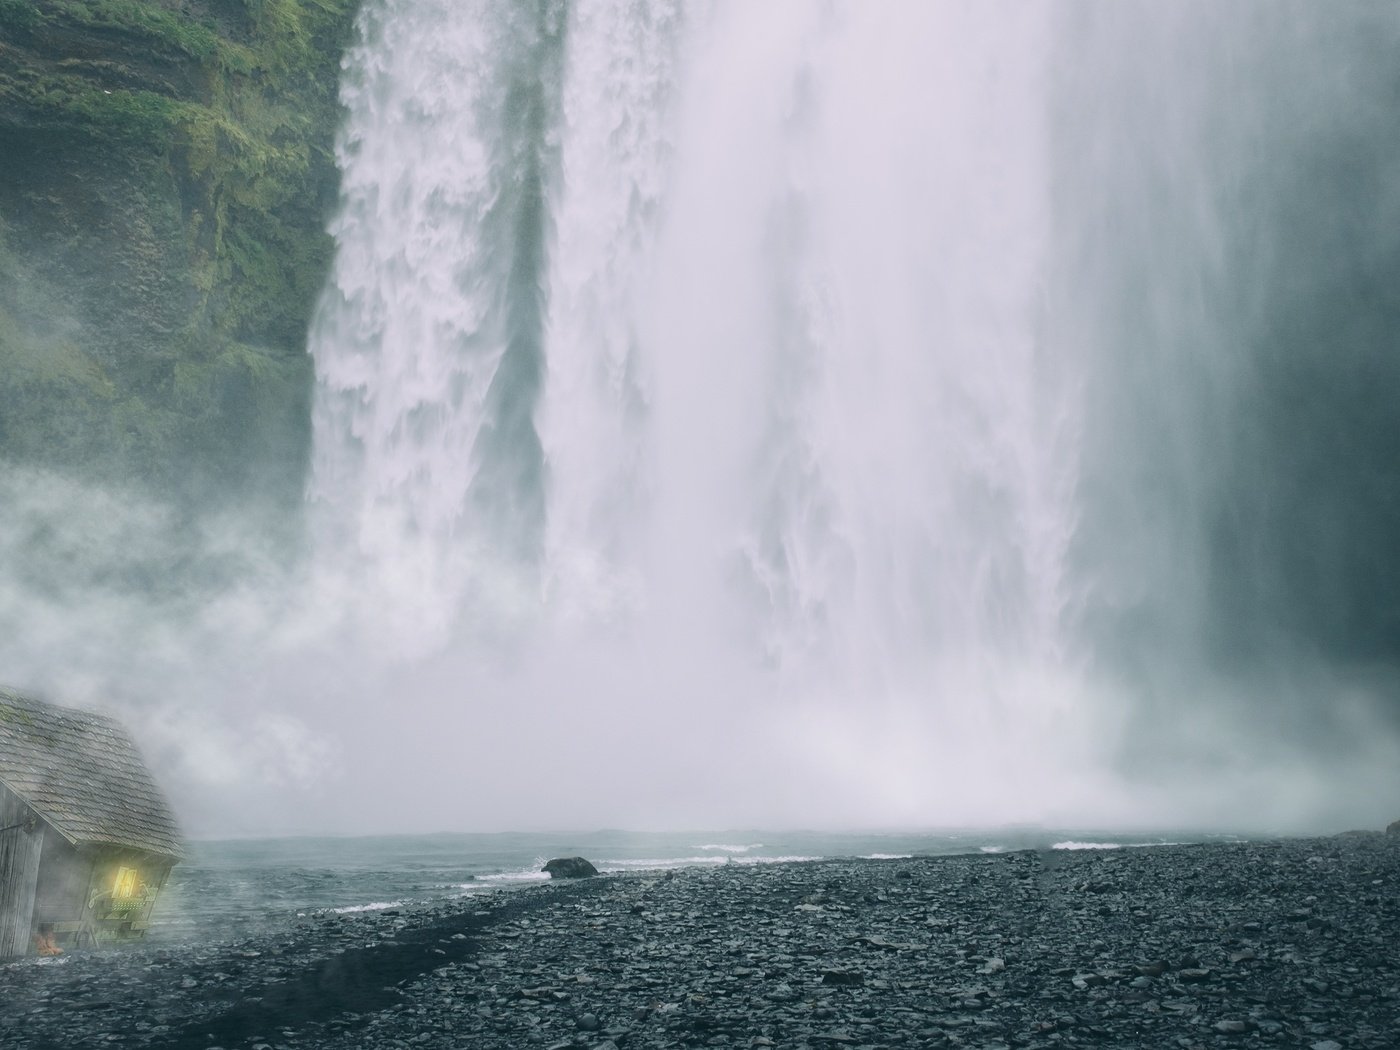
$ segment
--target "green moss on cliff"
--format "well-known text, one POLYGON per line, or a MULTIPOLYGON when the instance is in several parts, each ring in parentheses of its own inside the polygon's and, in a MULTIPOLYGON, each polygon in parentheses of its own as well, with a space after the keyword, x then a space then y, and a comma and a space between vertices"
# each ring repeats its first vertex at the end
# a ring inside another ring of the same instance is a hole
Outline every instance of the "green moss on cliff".
POLYGON ((217 32, 209 26, 158 4, 139 0, 53 0, 38 11, 42 19, 46 10, 51 13, 51 19, 93 28, 116 30, 144 40, 153 48, 176 50, 194 59, 205 60, 217 55, 224 43, 217 32))
POLYGON ((241 497, 252 487, 296 494, 305 457, 310 370, 302 348, 306 326, 330 257, 325 221, 334 200, 335 170, 331 154, 340 56, 348 39, 355 0, 0 0, 0 458, 107 475, 117 472, 204 498, 213 488, 241 497))

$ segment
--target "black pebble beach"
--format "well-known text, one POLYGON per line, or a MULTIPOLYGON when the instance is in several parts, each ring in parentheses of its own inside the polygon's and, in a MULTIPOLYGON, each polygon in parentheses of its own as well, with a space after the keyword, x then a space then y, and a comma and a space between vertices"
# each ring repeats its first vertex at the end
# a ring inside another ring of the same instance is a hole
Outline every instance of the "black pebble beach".
POLYGON ((58 962, 25 959, 0 966, 0 1045, 11 1050, 58 1047, 271 1048, 493 1048, 834 1047, 1305 1047, 1311 1050, 1400 1047, 1400 836, 1354 834, 1335 838, 1092 851, 1031 852, 879 861, 848 860, 703 869, 597 878, 375 912, 313 915, 254 941, 158 946, 71 955, 58 962))

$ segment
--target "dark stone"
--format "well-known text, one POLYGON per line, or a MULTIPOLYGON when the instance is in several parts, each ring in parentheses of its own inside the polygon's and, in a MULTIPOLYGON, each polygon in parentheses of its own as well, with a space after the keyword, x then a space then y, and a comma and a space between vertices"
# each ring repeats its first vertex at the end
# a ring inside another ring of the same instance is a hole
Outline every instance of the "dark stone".
POLYGON ((765 998, 771 1001, 781 1003, 794 1002, 800 998, 799 994, 791 988, 791 986, 785 983, 781 983, 771 991, 766 994, 765 998))
POLYGON ((1314 865, 1315 840, 1159 848, 1123 856, 1118 867, 1152 922, 1107 921, 1068 905, 1094 858, 1067 855, 1042 884, 1025 885, 1016 857, 976 855, 929 860, 930 879, 899 880, 892 866, 845 861, 677 871, 672 879, 626 874, 398 907, 399 917, 378 912, 304 916, 283 930, 222 943, 169 941, 111 954, 75 952, 61 968, 23 963, 1 973, 0 1046, 26 1050, 105 1043, 174 1050, 217 1043, 232 1050, 264 1041, 299 1049, 441 1045, 486 1050, 639 1050, 643 1047, 882 1046, 894 1047, 1017 1046, 1032 1050, 1096 1046, 1321 1046, 1319 1050, 1376 1050, 1392 1050, 1400 911, 1366 902, 1366 893, 1388 903, 1400 882, 1400 848, 1378 834, 1345 847, 1330 865, 1314 865), (820 917, 793 918, 792 906, 836 874, 844 882, 820 917), (1303 909, 1357 935, 1346 942, 1280 919, 1303 909), (993 959, 1004 959, 1007 969, 975 977, 993 959), (1248 951, 1259 959, 1231 966, 1225 959, 1248 951), (872 950, 897 941, 905 951, 872 950), (901 900, 879 902, 891 887, 901 900), (980 888, 963 876, 979 871, 980 888))
POLYGON ((1226 1034, 1242 1034, 1250 1031, 1250 1026, 1247 1021, 1235 1019, 1217 1021, 1214 1026, 1216 1031, 1226 1034))
POLYGON ((543 870, 553 878, 586 878, 596 876, 600 873, 593 864, 584 858, 580 857, 550 859, 544 866, 543 870))
POLYGON ((834 970, 823 971, 822 983, 826 985, 851 986, 863 985, 865 981, 864 975, 858 972, 834 970))
POLYGON ((910 946, 893 942, 879 935, 867 935, 856 938, 856 942, 865 946, 891 952, 895 952, 910 946))
POLYGON ((1386 829, 1386 834, 1389 835, 1400 836, 1400 820, 1396 820, 1388 825, 1386 829))

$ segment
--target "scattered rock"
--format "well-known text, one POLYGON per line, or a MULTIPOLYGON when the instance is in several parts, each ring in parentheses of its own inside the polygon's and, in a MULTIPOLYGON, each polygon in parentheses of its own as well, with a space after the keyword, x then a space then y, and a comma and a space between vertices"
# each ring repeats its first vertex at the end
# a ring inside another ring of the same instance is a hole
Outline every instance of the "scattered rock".
POLYGON ((766 994, 765 998, 773 1002, 782 1003, 795 1002, 800 998, 799 994, 789 985, 785 983, 780 983, 771 991, 766 994))
POLYGON ((1293 1045, 1345 1050, 1390 1050, 1400 1023, 1400 928, 1400 849, 1380 835, 1369 837, 1127 850, 1112 865, 1113 881, 1128 899, 1105 920, 1094 897, 1086 907, 1073 887, 1105 879, 1105 866, 1092 856, 1060 855, 1052 868, 1017 854, 931 858, 907 881, 890 865, 839 862, 684 869, 673 873, 564 881, 450 901, 410 902, 384 913, 309 916, 266 934, 218 944, 156 942, 115 953, 73 952, 61 966, 26 960, 0 966, 0 1045, 7 1050, 43 1050, 55 1046, 131 1045, 170 1050, 217 1041, 232 1050, 261 1042, 307 1050, 476 1050, 798 1046, 981 1047, 1293 1045), (823 910, 793 912, 800 901, 823 910))
POLYGON ((911 945, 893 942, 880 935, 865 935, 854 938, 858 943, 865 946, 891 952, 897 952, 912 947, 911 945))
POLYGON ((859 986, 865 984, 865 975, 859 972, 836 970, 827 970, 822 973, 822 983, 826 985, 849 986, 859 986))
POLYGON ((582 857, 553 858, 544 865, 543 870, 556 879, 572 879, 587 878, 596 876, 600 873, 591 862, 582 857))

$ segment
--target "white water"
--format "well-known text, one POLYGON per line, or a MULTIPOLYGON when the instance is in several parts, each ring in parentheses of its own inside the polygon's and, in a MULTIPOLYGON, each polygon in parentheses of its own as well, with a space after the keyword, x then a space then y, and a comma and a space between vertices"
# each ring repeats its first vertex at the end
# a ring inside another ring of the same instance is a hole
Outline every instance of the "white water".
POLYGON ((472 680, 493 721, 526 733, 533 715, 562 719, 614 762, 624 761, 585 719, 640 724, 627 747, 654 749, 697 774, 717 761, 740 767, 776 761, 794 778, 777 813, 814 812, 855 791, 849 819, 876 804, 883 819, 983 818, 1052 770, 1064 801, 1076 793, 1064 774, 1088 746, 1065 559, 1074 529, 1079 402, 1075 362, 1042 341, 1048 213, 1048 14, 1041 5, 965 3, 890 5, 583 3, 526 15, 521 4, 480 4, 468 19, 448 0, 372 3, 349 68, 337 264, 311 345, 318 373, 313 500, 321 508, 321 557, 351 578, 353 628, 392 661, 510 653, 500 674, 472 680), (528 127, 519 98, 541 98, 542 125, 528 127), (548 219, 521 235, 536 195, 548 219), (968 788, 996 766, 998 786, 968 788))
POLYGON ((1392 63, 1400 17, 1375 4, 1244 3, 539 3, 370 0, 346 66, 336 261, 309 340, 318 378, 308 566, 288 557, 280 534, 234 511, 192 521, 140 494, 0 468, 0 677, 65 702, 120 709, 196 832, 977 825, 1341 828, 1393 820, 1400 684, 1393 339, 1399 317, 1392 63))

